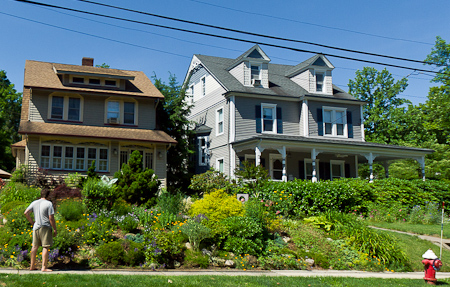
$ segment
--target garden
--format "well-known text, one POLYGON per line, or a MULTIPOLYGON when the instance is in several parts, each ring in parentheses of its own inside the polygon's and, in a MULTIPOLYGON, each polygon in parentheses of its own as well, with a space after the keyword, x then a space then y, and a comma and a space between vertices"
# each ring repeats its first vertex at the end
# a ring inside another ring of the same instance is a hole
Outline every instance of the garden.
MULTIPOLYGON (((51 188, 50 199, 54 205, 58 233, 49 256, 50 266, 57 269, 132 268, 148 270, 210 268, 219 269, 228 268, 246 270, 285 269, 323 269, 379 271, 421 271, 420 255, 430 248, 439 255, 439 247, 414 237, 376 230, 371 225, 432 235, 439 231, 441 216, 440 202, 450 202, 450 184, 445 181, 402 180, 393 178, 378 180, 370 184, 364 179, 344 179, 314 183, 302 180, 283 182, 269 181, 265 169, 246 164, 236 172, 238 179, 230 182, 221 172, 212 170, 192 178, 188 191, 169 192, 161 187, 152 170, 142 168, 142 156, 136 151, 113 179, 97 176, 94 161, 86 177, 76 173, 70 174, 64 179, 47 174, 45 170, 41 170, 30 186, 22 182, 27 167, 16 170, 9 183, 0 182, 0 202, 3 224, 0 228, 0 266, 28 268, 32 237, 32 228, 23 213, 27 206, 39 197, 41 188, 51 188), (249 194, 249 200, 238 200, 238 194, 249 194)), ((444 260, 442 271, 450 271, 448 260, 444 260)), ((450 252, 445 250, 443 257, 450 258, 450 252)), ((38 250, 38 262, 42 259, 38 250)))

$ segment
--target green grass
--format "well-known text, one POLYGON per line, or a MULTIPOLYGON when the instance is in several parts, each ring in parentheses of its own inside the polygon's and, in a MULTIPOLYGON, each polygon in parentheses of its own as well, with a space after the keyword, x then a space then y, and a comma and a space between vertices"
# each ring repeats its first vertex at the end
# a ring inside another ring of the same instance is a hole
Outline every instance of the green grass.
MULTIPOLYGON (((416 224, 402 223, 396 222, 392 223, 380 222, 369 222, 368 225, 384 228, 403 231, 415 233, 440 237, 441 235, 441 225, 439 224, 434 225, 416 224)), ((443 233, 444 238, 450 239, 450 225, 444 223, 444 235, 443 233)))
MULTIPOLYGON (((439 256, 440 247, 426 240, 423 240, 415 236, 386 231, 382 231, 388 233, 393 236, 397 239, 400 246, 406 253, 409 259, 409 263, 414 271, 423 271, 423 265, 421 262, 423 259, 421 255, 431 248, 436 255, 439 256)), ((442 258, 443 265, 441 269, 442 272, 450 272, 450 251, 443 249, 443 253, 442 258)))
MULTIPOLYGON (((93 275, 59 274, 32 274, 26 275, 8 274, 0 274, 0 286, 90 286, 100 287, 133 286, 205 286, 219 286, 223 287, 230 286, 306 286, 320 287, 329 286, 375 286, 379 287, 390 286, 425 286, 424 280, 410 279, 390 279, 368 278, 348 278, 326 277, 277 277, 255 276, 213 276, 209 275, 197 276, 163 276, 159 275, 149 276, 136 275, 132 276, 118 275, 93 275), (169 279, 173 283, 168 283, 169 279)), ((438 280, 447 285, 450 281, 448 280, 438 280)))

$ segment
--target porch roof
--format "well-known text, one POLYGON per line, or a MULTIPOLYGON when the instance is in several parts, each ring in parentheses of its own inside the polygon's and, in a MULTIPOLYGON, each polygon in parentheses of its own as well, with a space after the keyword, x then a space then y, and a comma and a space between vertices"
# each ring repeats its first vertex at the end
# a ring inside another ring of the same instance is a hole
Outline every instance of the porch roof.
POLYGON ((234 150, 242 150, 252 148, 259 146, 266 149, 278 149, 285 146, 287 150, 308 152, 314 148, 318 153, 350 154, 365 156, 372 153, 376 161, 381 161, 406 158, 418 158, 434 152, 434 150, 430 149, 392 145, 367 142, 352 140, 342 140, 323 137, 308 137, 289 135, 261 134, 250 138, 232 142, 234 150))

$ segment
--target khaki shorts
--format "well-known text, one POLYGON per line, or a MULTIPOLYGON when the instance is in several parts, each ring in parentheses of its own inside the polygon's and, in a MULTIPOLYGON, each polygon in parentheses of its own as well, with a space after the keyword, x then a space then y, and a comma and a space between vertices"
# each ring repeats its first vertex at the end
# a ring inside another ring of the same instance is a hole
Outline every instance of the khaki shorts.
POLYGON ((52 228, 50 227, 42 227, 39 229, 34 231, 33 234, 33 247, 35 246, 40 247, 38 246, 47 247, 51 247, 53 244, 53 239, 52 228))

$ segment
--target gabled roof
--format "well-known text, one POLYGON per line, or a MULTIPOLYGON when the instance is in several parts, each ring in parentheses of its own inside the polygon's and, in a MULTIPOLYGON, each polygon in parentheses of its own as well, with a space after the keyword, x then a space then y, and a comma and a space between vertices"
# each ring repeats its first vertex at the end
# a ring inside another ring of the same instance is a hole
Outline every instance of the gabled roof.
POLYGON ((286 70, 285 76, 290 77, 291 77, 312 66, 322 67, 325 66, 330 69, 334 69, 334 67, 331 63, 324 55, 320 54, 316 54, 316 55, 299 64, 295 66, 291 69, 287 71, 286 70))
MULTIPOLYGON (((195 56, 200 62, 219 82, 229 93, 233 92, 251 94, 257 94, 270 96, 291 97, 300 98, 304 96, 318 97, 334 99, 358 101, 356 98, 334 85, 333 86, 333 95, 321 94, 311 94, 303 88, 291 80, 289 77, 285 76, 286 72, 293 69, 295 66, 268 63, 269 83, 269 88, 262 88, 250 86, 245 86, 240 82, 229 72, 229 68, 237 59, 208 56, 196 54, 195 56)), ((313 61, 314 56, 308 60, 313 61)))
POLYGON ((20 121, 19 134, 29 134, 56 136, 81 137, 89 138, 110 139, 129 141, 142 141, 164 143, 176 144, 176 141, 163 131, 157 130, 138 129, 113 127, 88 126, 82 125, 74 125, 50 123, 26 121, 20 121))
POLYGON ((9 173, 5 171, 0 169, 0 178, 10 178, 12 175, 9 173))
POLYGON ((132 71, 100 68, 89 66, 83 66, 60 64, 28 60, 27 59, 25 67, 24 88, 38 88, 55 90, 60 91, 70 91, 83 93, 105 93, 113 95, 142 97, 155 98, 165 98, 142 71, 132 71), (80 86, 67 86, 63 85, 57 74, 58 72, 63 73, 94 75, 101 77, 105 77, 125 79, 127 82, 127 90, 109 89, 105 87, 90 87, 86 85, 80 86))
POLYGON ((233 67, 245 60, 257 60, 266 62, 270 62, 271 60, 270 59, 260 47, 256 44, 237 58, 235 60, 230 66, 228 70, 232 69, 233 67))

